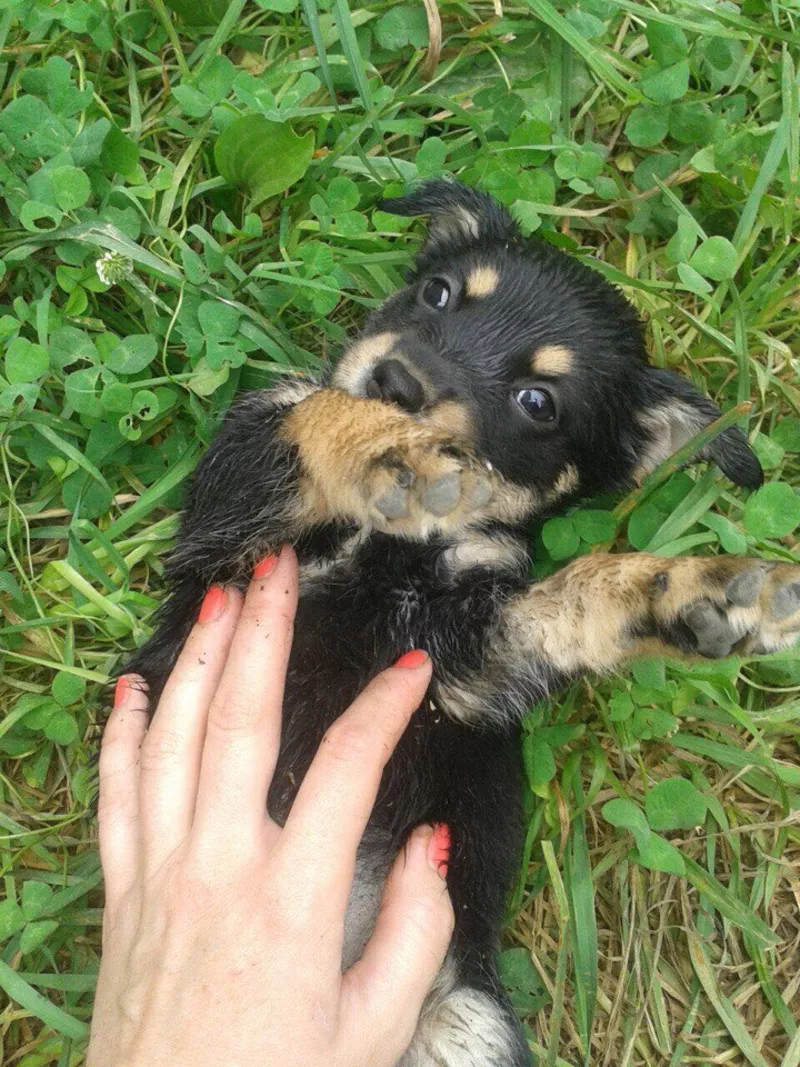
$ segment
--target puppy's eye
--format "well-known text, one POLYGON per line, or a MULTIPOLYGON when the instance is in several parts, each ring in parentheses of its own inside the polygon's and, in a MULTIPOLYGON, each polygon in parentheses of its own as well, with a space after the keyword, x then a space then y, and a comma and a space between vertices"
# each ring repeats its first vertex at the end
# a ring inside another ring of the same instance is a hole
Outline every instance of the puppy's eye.
POLYGON ((527 416, 538 423, 553 423, 556 419, 556 408, 552 396, 546 391, 539 388, 525 388, 517 391, 516 396, 517 402, 527 416))
POLYGON ((450 299, 451 293, 450 287, 447 282, 440 278, 435 278, 426 283, 422 291, 422 299, 427 305, 436 310, 443 310, 447 305, 450 299))

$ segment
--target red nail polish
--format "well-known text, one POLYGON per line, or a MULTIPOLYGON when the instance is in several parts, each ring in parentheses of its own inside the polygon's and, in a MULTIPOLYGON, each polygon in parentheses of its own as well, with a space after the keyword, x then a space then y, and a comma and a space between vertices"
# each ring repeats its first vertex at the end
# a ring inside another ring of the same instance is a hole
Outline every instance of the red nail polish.
POLYGON ((426 663, 429 657, 427 653, 423 650, 411 650, 399 658, 393 666, 403 668, 417 668, 426 663))
POLYGON ((278 557, 273 553, 261 559, 254 569, 252 576, 254 580, 267 577, 273 570, 277 562, 278 557))
POLYGON ((428 846, 427 854, 430 865, 436 869, 442 879, 446 880, 448 869, 451 846, 451 833, 448 825, 443 823, 434 824, 433 835, 428 846))
POLYGON ((198 622, 202 624, 213 621, 220 617, 224 609, 226 602, 226 593, 224 588, 218 585, 214 585, 210 587, 203 600, 198 617, 198 622))
POLYGON ((116 708, 122 703, 125 698, 129 688, 129 678, 126 676, 121 676, 117 681, 115 688, 113 702, 113 707, 116 708))

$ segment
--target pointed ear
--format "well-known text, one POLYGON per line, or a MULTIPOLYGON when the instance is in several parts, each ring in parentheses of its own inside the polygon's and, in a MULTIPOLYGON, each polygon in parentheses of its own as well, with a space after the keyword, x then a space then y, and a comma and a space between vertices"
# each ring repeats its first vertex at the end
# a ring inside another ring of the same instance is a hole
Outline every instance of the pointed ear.
POLYGON ((492 197, 455 181, 433 180, 420 185, 408 195, 379 201, 378 208, 389 213, 409 217, 424 215, 430 216, 429 230, 422 250, 422 254, 437 254, 446 248, 462 247, 489 241, 507 241, 519 239, 520 235, 517 225, 507 211, 492 197))
MULTIPOLYGON (((671 372, 648 368, 645 375, 643 403, 638 418, 641 429, 645 432, 646 438, 641 455, 638 472, 642 477, 689 441, 696 433, 719 417, 721 412, 713 402, 696 391, 686 379, 671 372)), ((739 427, 729 427, 698 454, 698 458, 713 460, 727 477, 736 484, 749 489, 756 489, 763 484, 763 473, 760 463, 749 444, 746 436, 739 427)))

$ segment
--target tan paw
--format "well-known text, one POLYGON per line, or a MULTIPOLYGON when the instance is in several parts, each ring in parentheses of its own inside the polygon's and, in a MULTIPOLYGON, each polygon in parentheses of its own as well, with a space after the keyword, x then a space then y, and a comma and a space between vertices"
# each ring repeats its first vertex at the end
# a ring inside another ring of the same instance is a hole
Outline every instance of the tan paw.
POLYGON ((471 457, 455 444, 434 439, 428 443, 405 442, 390 449, 370 463, 363 480, 367 508, 374 525, 387 532, 409 535, 426 535, 434 531, 452 529, 466 522, 488 504, 493 494, 492 474, 488 468, 471 457))
POLYGON ((724 559, 710 564, 700 586, 707 595, 689 600, 666 625, 667 630, 676 628, 685 629, 695 652, 703 657, 716 658, 736 653, 748 655, 768 653, 794 645, 800 637, 800 566, 755 560, 738 560, 724 559))

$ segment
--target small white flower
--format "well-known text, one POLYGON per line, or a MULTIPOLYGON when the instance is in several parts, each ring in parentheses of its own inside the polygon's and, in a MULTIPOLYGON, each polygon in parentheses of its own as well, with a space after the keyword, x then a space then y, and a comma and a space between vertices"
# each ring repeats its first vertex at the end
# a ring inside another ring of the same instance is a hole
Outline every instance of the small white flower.
POLYGON ((114 285, 118 284, 133 274, 133 265, 131 260, 118 253, 107 251, 95 263, 97 274, 101 281, 107 285, 114 285))

